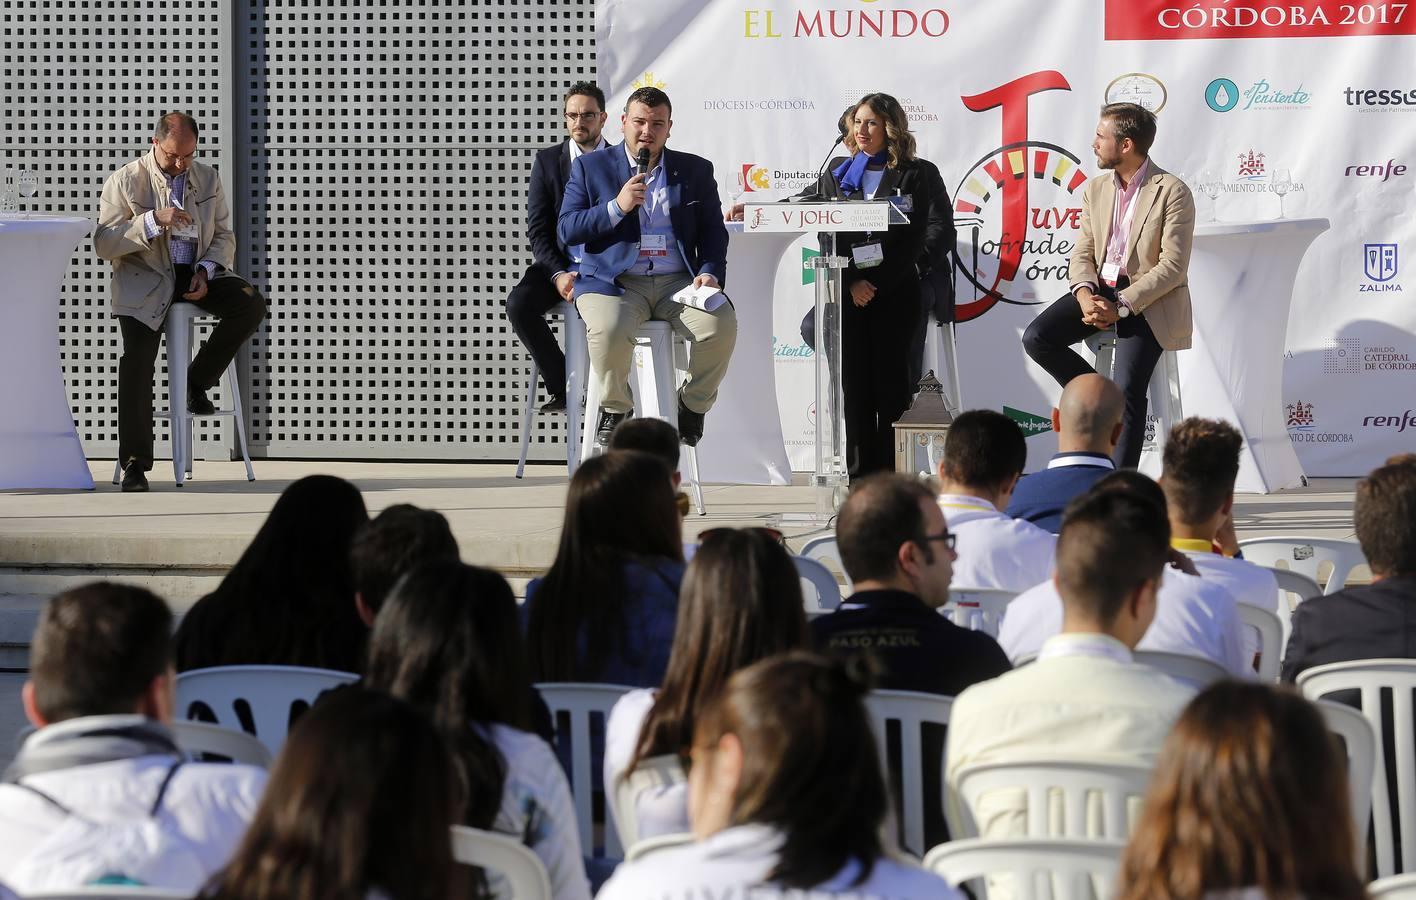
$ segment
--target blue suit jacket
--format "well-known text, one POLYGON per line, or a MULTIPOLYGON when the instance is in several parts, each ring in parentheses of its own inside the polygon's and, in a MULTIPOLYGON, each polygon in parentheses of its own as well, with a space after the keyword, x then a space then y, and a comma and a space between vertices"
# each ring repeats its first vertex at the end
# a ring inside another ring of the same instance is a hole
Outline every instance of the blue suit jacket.
MULTIPOLYGON (((619 296, 624 292, 615 280, 637 262, 640 226, 638 213, 625 216, 617 225, 612 223, 607 206, 634 173, 623 143, 581 156, 573 163, 558 221, 558 234, 563 245, 584 245, 573 295, 595 293, 619 296)), ((711 163, 701 157, 664 148, 661 158, 667 175, 669 211, 677 246, 690 274, 712 274, 721 286, 726 286, 726 257, 728 238, 711 163)))
MULTIPOLYGON (((1071 500, 1089 490, 1097 481, 1116 470, 1102 463, 1097 465, 1080 465, 1046 469, 1023 477, 1015 489, 1005 514, 1013 518, 1025 520, 1055 534, 1060 531, 1063 510, 1071 500)), ((1075 454, 1055 454, 1061 456, 1075 454)))

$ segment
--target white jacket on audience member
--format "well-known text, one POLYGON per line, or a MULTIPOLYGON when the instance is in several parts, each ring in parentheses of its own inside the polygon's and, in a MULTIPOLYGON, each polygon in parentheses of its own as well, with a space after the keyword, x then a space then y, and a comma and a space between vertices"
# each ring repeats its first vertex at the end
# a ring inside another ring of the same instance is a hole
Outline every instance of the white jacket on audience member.
MULTIPOLYGON (((605 795, 613 803, 621 780, 634 754, 645 721, 654 702, 656 692, 650 689, 639 689, 627 693, 616 702, 608 717, 603 772, 605 795)), ((687 790, 686 773, 683 780, 673 784, 646 789, 636 799, 635 813, 638 839, 684 833, 690 830, 687 807, 687 790)))
POLYGON ((963 895, 939 877, 911 863, 885 858, 877 860, 868 879, 858 885, 852 885, 859 868, 854 861, 827 881, 806 891, 760 887, 777 862, 780 835, 768 826, 750 824, 726 829, 700 842, 659 850, 639 861, 622 864, 597 895, 597 900, 678 900, 685 898, 749 898, 753 900, 851 898, 886 898, 902 900, 963 900, 963 895))
POLYGON ((940 494, 938 500, 950 532, 956 535, 956 559, 953 564, 952 584, 961 588, 990 588, 1019 593, 1050 577, 1054 567, 1057 537, 1027 521, 1012 518, 999 511, 987 500, 966 495, 940 494))

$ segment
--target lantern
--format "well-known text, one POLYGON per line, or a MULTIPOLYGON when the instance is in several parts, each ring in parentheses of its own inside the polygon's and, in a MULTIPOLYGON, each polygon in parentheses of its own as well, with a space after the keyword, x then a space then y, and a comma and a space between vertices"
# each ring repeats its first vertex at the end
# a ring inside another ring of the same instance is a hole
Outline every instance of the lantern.
POLYGON ((911 406, 893 426, 895 438, 895 470, 902 473, 930 475, 937 471, 938 463, 942 457, 947 434, 954 418, 945 401, 942 384, 930 370, 920 382, 917 394, 911 406))

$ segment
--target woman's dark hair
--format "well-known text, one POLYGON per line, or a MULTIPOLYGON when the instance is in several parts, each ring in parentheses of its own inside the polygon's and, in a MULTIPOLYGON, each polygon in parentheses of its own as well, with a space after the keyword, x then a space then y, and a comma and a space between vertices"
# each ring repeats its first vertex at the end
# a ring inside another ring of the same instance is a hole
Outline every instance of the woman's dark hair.
POLYGON ((409 702, 433 720, 456 751, 467 802, 461 821, 473 827, 489 829, 499 810, 507 765, 482 726, 498 723, 529 731, 528 701, 531 693, 513 593, 503 576, 493 571, 445 559, 419 565, 397 583, 376 619, 371 634, 365 684, 409 702))
POLYGON ((312 474, 286 487, 250 544, 214 592, 201 599, 183 621, 176 635, 176 663, 179 670, 238 664, 297 665, 356 672, 362 657, 366 629, 356 611, 349 553, 354 534, 369 520, 359 489, 341 477, 312 474))
POLYGON ((869 106, 883 121, 886 134, 886 148, 889 158, 887 165, 891 168, 898 168, 901 164, 916 159, 916 139, 909 129, 908 116, 899 102, 891 95, 877 92, 865 95, 842 117, 846 132, 844 142, 847 149, 853 153, 858 149, 854 136, 853 122, 856 111, 862 106, 869 106))
POLYGON ((460 787, 449 749, 434 725, 409 704, 375 691, 354 687, 333 691, 301 717, 277 759, 257 811, 234 858, 203 892, 204 897, 226 900, 307 900, 380 896, 395 900, 445 900, 454 894, 456 878, 448 828, 457 822, 461 804, 460 787))
POLYGON ((639 451, 614 451, 586 460, 577 469, 570 484, 557 556, 530 603, 527 631, 531 674, 535 681, 595 681, 614 649, 634 651, 622 645, 625 626, 624 565, 630 561, 660 559, 682 561, 681 524, 668 471, 660 459, 639 451))
POLYGON ((1211 686, 1188 704, 1163 747, 1140 818, 1122 859, 1120 900, 1200 900, 1209 894, 1254 887, 1266 898, 1361 900, 1367 893, 1354 865, 1354 836, 1344 757, 1316 707, 1291 689, 1226 680, 1211 686))
POLYGON ((689 565, 682 585, 672 649, 663 683, 642 728, 633 759, 625 772, 632 772, 642 759, 669 754, 686 756, 692 744, 694 722, 700 710, 718 697, 733 673, 761 659, 807 646, 808 636, 799 577, 788 552, 779 541, 760 530, 719 529, 706 536, 689 565))
POLYGON ((855 885, 868 880, 876 861, 884 855, 881 833, 888 809, 886 787, 863 698, 870 686, 865 657, 834 660, 800 650, 761 661, 733 674, 721 696, 699 716, 693 743, 699 764, 707 764, 723 735, 733 733, 742 745, 743 767, 732 806, 731 825, 758 823, 776 828, 784 837, 776 866, 766 879, 785 888, 808 889, 831 878, 853 859, 860 865, 855 885))

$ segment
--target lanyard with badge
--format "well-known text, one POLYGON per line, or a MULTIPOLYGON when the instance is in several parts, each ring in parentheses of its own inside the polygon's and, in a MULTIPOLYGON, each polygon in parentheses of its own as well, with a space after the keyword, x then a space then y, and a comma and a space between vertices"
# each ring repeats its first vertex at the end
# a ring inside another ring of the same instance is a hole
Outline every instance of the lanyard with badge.
MULTIPOLYGON (((882 265, 884 260, 883 245, 881 240, 873 238, 873 232, 867 232, 866 240, 852 245, 851 251, 855 266, 859 269, 865 269, 882 265)), ((887 198, 891 205, 904 214, 913 213, 913 198, 909 195, 902 195, 897 187, 895 196, 887 198)))
MULTIPOLYGON (((652 216, 649 209, 650 205, 655 203, 655 190, 646 190, 645 202, 638 208, 641 234, 639 246, 639 260, 646 262, 652 274, 655 259, 668 257, 667 237, 665 234, 649 233, 645 231, 652 225, 652 216)), ((649 177, 654 177, 652 172, 649 177)))
POLYGON ((1140 185, 1133 183, 1135 190, 1131 197, 1124 216, 1120 212, 1122 201, 1122 192, 1117 192, 1113 208, 1112 232, 1108 239, 1108 257, 1100 273, 1101 280, 1108 286, 1114 289, 1123 275, 1122 260, 1138 205, 1140 185))

